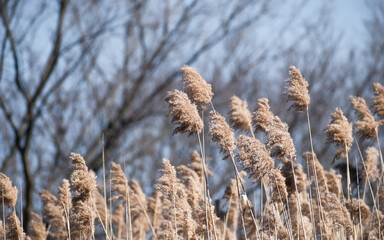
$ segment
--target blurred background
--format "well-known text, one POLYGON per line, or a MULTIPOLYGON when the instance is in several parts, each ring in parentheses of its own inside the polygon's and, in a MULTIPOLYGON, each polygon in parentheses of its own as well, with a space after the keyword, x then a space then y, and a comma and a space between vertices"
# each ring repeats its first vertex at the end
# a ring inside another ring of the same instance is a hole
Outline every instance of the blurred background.
MULTIPOLYGON (((101 176, 104 156, 107 173, 113 160, 125 167, 127 177, 137 179, 149 195, 161 169, 161 158, 168 157, 173 165, 187 163, 191 152, 198 149, 197 136, 178 135, 172 136, 172 126, 167 115, 168 107, 164 99, 170 89, 182 89, 179 68, 185 64, 195 67, 213 88, 214 94, 213 103, 218 111, 227 117, 229 97, 236 95, 247 101, 251 112, 256 107, 257 98, 269 97, 272 112, 288 124, 297 149, 298 162, 303 152, 310 150, 306 117, 287 110, 289 105, 282 95, 290 64, 298 67, 310 85, 311 102, 310 111, 315 151, 326 169, 330 168, 336 149, 326 143, 324 130, 335 107, 341 107, 350 120, 356 119, 348 96, 354 95, 366 97, 367 103, 371 102, 373 82, 384 82, 384 0, 335 0, 331 1, 299 0, 280 1, 274 0, 218 0, 95 0, 91 1, 55 0, 0 0, 0 168, 22 192, 24 211, 24 222, 28 221, 30 210, 40 211, 41 203, 38 193, 45 188, 56 194, 58 184, 70 175, 69 153, 75 152, 83 155, 89 167, 101 176)), ((212 159, 209 163, 216 175, 209 180, 213 199, 220 198, 233 173, 231 165, 223 160, 217 148, 205 135, 206 154, 212 159)), ((342 173, 345 166, 341 160, 332 166, 342 173)), ((352 151, 353 162, 357 155, 352 151)))

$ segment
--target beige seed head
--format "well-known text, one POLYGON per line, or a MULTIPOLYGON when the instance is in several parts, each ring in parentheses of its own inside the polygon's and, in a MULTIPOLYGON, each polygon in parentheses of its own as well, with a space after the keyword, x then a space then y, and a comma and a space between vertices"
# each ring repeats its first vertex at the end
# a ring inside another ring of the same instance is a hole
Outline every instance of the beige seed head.
POLYGON ((184 92, 188 95, 189 99, 197 104, 208 104, 211 100, 214 94, 213 95, 211 84, 208 84, 202 77, 195 68, 185 65, 180 69, 183 77, 182 82, 183 80, 184 86, 184 92))
POLYGON ((269 156, 269 152, 262 143, 258 140, 247 136, 242 135, 237 138, 236 143, 237 147, 239 148, 239 152, 236 154, 236 158, 242 163, 244 170, 246 170, 253 179, 253 182, 257 182, 269 173, 274 166, 274 160, 269 156))
POLYGON ((384 87, 379 83, 375 83, 373 84, 374 90, 374 101, 373 108, 375 113, 383 119, 384 119, 384 87))
POLYGON ((62 207, 64 207, 66 212, 68 213, 70 208, 71 208, 71 198, 70 185, 68 180, 66 179, 65 178, 62 182, 62 184, 59 188, 59 193, 58 191, 59 198, 60 204, 61 202, 62 207))
POLYGON ((331 123, 327 126, 325 131, 327 135, 328 142, 335 143, 336 147, 340 148, 336 154, 335 159, 339 159, 345 157, 346 157, 347 152, 351 151, 351 147, 353 142, 353 138, 352 123, 349 123, 347 118, 344 115, 341 109, 337 108, 331 115, 331 123))
POLYGON ((296 161, 296 150, 292 139, 288 130, 288 125, 282 122, 278 116, 276 116, 269 120, 267 127, 268 137, 266 145, 268 149, 271 153, 272 157, 275 157, 283 163, 287 163, 289 161, 296 161))
POLYGON ((364 162, 365 168, 363 166, 363 171, 362 173, 365 178, 367 178, 367 177, 372 181, 378 181, 380 178, 380 174, 378 164, 379 153, 377 149, 374 147, 368 147, 366 150, 366 158, 364 162))
POLYGON ((230 122, 233 128, 236 129, 244 131, 252 131, 251 117, 251 113, 249 112, 247 102, 242 100, 238 97, 233 95, 230 99, 230 105, 229 103, 230 113, 229 111, 230 118, 230 122))
POLYGON ((169 103, 169 111, 168 115, 172 116, 171 122, 174 124, 178 124, 179 126, 175 128, 173 132, 174 134, 179 133, 184 133, 188 132, 190 135, 194 133, 200 133, 203 127, 203 122, 198 113, 196 105, 191 102, 186 94, 182 92, 177 90, 169 91, 168 95, 165 100, 169 103))
POLYGON ((12 187, 12 183, 11 181, 5 174, 1 173, 0 174, 0 201, 3 201, 4 199, 4 203, 10 208, 14 208, 16 204, 18 191, 16 187, 12 187))
POLYGON ((374 116, 371 113, 364 99, 360 97, 350 97, 350 100, 354 106, 355 111, 358 115, 359 120, 355 123, 355 128, 360 136, 362 140, 374 138, 376 136, 376 132, 379 124, 375 120, 374 116))
POLYGON ((268 99, 266 98, 262 98, 258 100, 258 106, 252 115, 252 120, 255 131, 260 131, 267 132, 268 122, 268 121, 274 117, 273 113, 270 111, 270 107, 268 103, 268 99))
POLYGON ((20 221, 15 212, 16 211, 11 211, 13 212, 9 212, 7 217, 6 219, 8 223, 8 230, 6 234, 6 239, 11 240, 15 240, 24 239, 25 235, 21 226, 20 221))
POLYGON ((234 133, 230 126, 227 124, 224 117, 218 113, 214 111, 211 111, 210 115, 209 134, 211 137, 213 142, 214 142, 218 143, 222 152, 226 154, 225 158, 230 156, 229 155, 236 147, 234 141, 234 133))
POLYGON ((293 102, 290 108, 295 108, 298 113, 301 113, 306 111, 308 106, 310 103, 310 98, 309 93, 307 87, 308 87, 308 83, 303 77, 301 74, 300 70, 298 69, 294 66, 290 66, 289 69, 289 74, 291 78, 285 81, 290 85, 286 87, 288 99, 289 100, 293 102))
POLYGON ((361 217, 361 220, 363 223, 368 222, 371 216, 370 208, 366 205, 364 201, 360 199, 354 199, 354 198, 350 200, 346 200, 345 205, 351 216, 351 218, 353 222, 355 225, 359 224, 361 217))
POLYGON ((47 237, 49 233, 42 221, 42 218, 37 214, 33 212, 31 214, 31 221, 29 227, 29 236, 30 236, 32 240, 45 240, 47 237))

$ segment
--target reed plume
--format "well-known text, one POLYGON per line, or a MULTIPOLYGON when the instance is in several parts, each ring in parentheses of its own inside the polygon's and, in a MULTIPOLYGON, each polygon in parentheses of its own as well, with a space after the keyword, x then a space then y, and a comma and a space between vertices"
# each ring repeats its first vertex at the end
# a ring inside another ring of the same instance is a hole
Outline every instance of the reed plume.
POLYGON ((334 159, 338 159, 342 158, 347 157, 347 153, 351 150, 351 148, 353 141, 352 123, 349 123, 347 118, 344 115, 341 109, 337 108, 331 115, 331 122, 327 127, 325 131, 327 135, 328 141, 335 144, 337 148, 341 148, 337 152, 334 159))
POLYGON ((82 156, 78 154, 71 153, 70 158, 72 161, 73 171, 71 175, 70 180, 71 189, 73 193, 72 203, 72 207, 70 211, 70 223, 71 237, 76 238, 91 238, 94 233, 94 224, 96 203, 95 196, 94 197, 96 190, 97 192, 96 177, 93 172, 89 172, 84 160, 82 156))
POLYGON ((0 174, 0 193, 1 201, 4 201, 4 205, 5 204, 10 208, 14 208, 16 204, 18 191, 16 187, 12 187, 12 183, 11 181, 5 174, 1 173, 0 174))
POLYGON ((158 232, 158 228, 159 228, 161 223, 163 220, 162 210, 163 204, 162 205, 161 195, 162 195, 160 191, 155 191, 152 197, 149 197, 148 200, 147 204, 148 212, 149 217, 156 232, 158 232))
POLYGON ((292 139, 288 131, 288 125, 282 122, 278 116, 276 116, 269 120, 267 130, 268 135, 267 144, 266 142, 267 147, 271 152, 271 157, 275 157, 279 160, 284 164, 288 163, 288 162, 296 160, 296 150, 292 139))
POLYGON ((317 178, 317 180, 320 192, 328 191, 327 190, 328 188, 327 183, 327 179, 326 179, 323 167, 320 163, 315 153, 310 152, 306 152, 301 156, 306 160, 307 164, 307 169, 309 173, 312 178, 316 174, 317 178))
POLYGON ((288 96, 288 100, 292 102, 292 104, 290 108, 295 108, 298 113, 302 113, 306 111, 308 106, 310 103, 310 98, 308 90, 308 83, 303 77, 301 74, 300 70, 298 69, 294 66, 290 66, 289 71, 290 79, 286 80, 287 83, 288 81, 289 86, 285 88, 287 90, 286 95, 288 96))
POLYGON ((57 239, 67 239, 68 235, 66 224, 66 220, 65 215, 63 208, 56 197, 48 191, 47 190, 43 190, 40 194, 40 196, 43 202, 43 213, 44 221, 48 223, 50 225, 50 229, 49 234, 52 238, 57 239))
POLYGON ((306 193, 307 185, 308 187, 307 179, 307 175, 304 173, 303 168, 300 164, 293 163, 294 168, 294 172, 292 172, 292 168, 291 164, 286 164, 282 167, 281 172, 283 176, 284 176, 288 194, 291 195, 291 194, 295 194, 296 190, 296 188, 299 194, 303 192, 306 193))
POLYGON ((384 88, 381 84, 376 82, 376 83, 373 84, 374 92, 374 101, 373 105, 374 113, 381 117, 382 121, 381 119, 382 122, 384 118, 384 88))
MULTIPOLYGON (((290 194, 288 202, 289 206, 289 214, 291 222, 292 230, 292 234, 295 240, 296 239, 304 239, 304 235, 301 224, 300 219, 300 209, 298 206, 298 202, 294 194, 290 194)), ((310 216, 305 216, 303 213, 303 222, 304 226, 305 236, 310 236, 312 233, 312 225, 310 221, 310 216)))
POLYGON ((46 240, 49 232, 46 228, 42 221, 42 218, 37 214, 32 212, 31 217, 31 221, 29 227, 29 237, 33 240, 46 240))
POLYGON ((230 123, 233 128, 236 129, 243 131, 247 131, 252 132, 251 114, 248 108, 247 102, 242 100, 238 97, 233 95, 230 99, 229 109, 230 109, 229 113, 230 117, 230 123))
POLYGON ((7 217, 8 227, 6 235, 6 239, 11 240, 16 240, 25 239, 25 234, 20 223, 20 221, 15 212, 16 211, 11 211, 13 212, 9 212, 7 217))
POLYGON ((365 203, 363 200, 354 198, 350 200, 346 200, 345 205, 350 214, 351 218, 352 218, 353 224, 358 225, 360 222, 360 217, 362 223, 366 223, 371 218, 371 214, 370 209, 365 203))
POLYGON ((336 195, 332 193, 326 193, 326 198, 325 196, 326 201, 324 205, 324 208, 327 215, 331 220, 332 224, 328 225, 332 230, 337 232, 344 228, 347 236, 349 236, 353 234, 353 228, 349 212, 348 211, 345 206, 342 205, 336 195))
POLYGON ((360 97, 355 97, 351 96, 350 99, 358 116, 359 120, 355 123, 355 128, 357 131, 359 135, 362 140, 367 139, 371 139, 377 136, 376 135, 376 134, 379 124, 380 123, 376 122, 374 117, 371 113, 364 99, 360 97))
POLYGON ((7 228, 9 228, 5 225, 4 224, 0 219, 0 239, 5 239, 6 237, 7 228))
POLYGON ((173 134, 179 133, 189 133, 189 135, 196 133, 200 133, 203 127, 203 122, 198 113, 196 105, 189 100, 187 94, 177 90, 169 91, 168 95, 165 100, 169 103, 169 110, 168 115, 172 116, 171 123, 180 125, 173 130, 173 134))
MULTIPOLYGON (((239 206, 239 197, 237 189, 237 181, 234 179, 230 179, 230 184, 226 187, 223 198, 227 200, 228 200, 228 207, 226 216, 226 220, 228 224, 232 231, 236 232, 238 225, 240 215, 239 206)), ((241 180, 241 181, 245 181, 243 179, 246 175, 247 174, 243 171, 238 174, 241 180)), ((247 204, 242 204, 245 206, 243 206, 245 209, 246 205, 247 204)), ((241 214, 246 212, 242 210, 241 214)))
POLYGON ((111 178, 111 187, 112 191, 116 192, 117 194, 115 198, 120 198, 126 201, 128 197, 130 189, 128 185, 128 181, 126 177, 119 164, 112 162, 111 161, 112 170, 111 168, 111 173, 112 177, 111 178))
POLYGON ((269 185, 273 187, 271 199, 272 202, 277 203, 281 202, 284 203, 286 202, 288 196, 287 189, 285 182, 285 178, 282 175, 279 169, 271 169, 271 170, 268 175, 269 183, 269 185))
POLYGON ((268 103, 268 99, 266 98, 260 98, 262 99, 258 99, 258 106, 252 115, 252 122, 255 129, 255 132, 260 131, 267 132, 268 128, 268 121, 274 117, 273 113, 270 111, 270 107, 268 103))
POLYGON ((225 158, 229 157, 230 155, 236 147, 235 144, 234 133, 230 126, 227 124, 224 117, 218 113, 214 111, 211 111, 210 115, 209 134, 211 137, 213 142, 216 142, 220 147, 221 153, 222 151, 225 155, 224 159, 225 158))
POLYGON ((71 199, 70 185, 68 180, 66 179, 65 178, 62 182, 62 184, 59 188, 59 193, 58 191, 59 199, 60 203, 67 213, 68 214, 71 207, 72 206, 71 199))
POLYGON ((379 154, 378 150, 374 147, 368 147, 365 152, 366 154, 366 158, 364 162, 365 168, 363 166, 362 175, 367 179, 369 179, 374 182, 374 181, 378 181, 380 178, 380 172, 378 166, 378 162, 379 154))
POLYGON ((326 178, 328 188, 329 192, 333 193, 334 194, 340 198, 344 196, 343 195, 341 183, 342 176, 339 173, 338 175, 334 169, 329 170, 331 171, 325 171, 324 174, 326 178))
POLYGON ((239 149, 239 151, 236 155, 237 160, 241 162, 243 166, 244 170, 246 170, 249 174, 249 176, 253 178, 253 182, 259 182, 264 176, 268 175, 271 170, 274 166, 274 161, 269 155, 268 151, 262 143, 258 140, 247 136, 241 135, 236 139, 236 144, 239 149))
POLYGON ((200 110, 204 110, 206 104, 210 103, 211 100, 214 94, 213 95, 211 84, 208 84, 202 77, 195 68, 185 65, 180 68, 182 75, 182 80, 184 84, 184 91, 188 96, 191 101, 195 103, 200 105, 200 110))

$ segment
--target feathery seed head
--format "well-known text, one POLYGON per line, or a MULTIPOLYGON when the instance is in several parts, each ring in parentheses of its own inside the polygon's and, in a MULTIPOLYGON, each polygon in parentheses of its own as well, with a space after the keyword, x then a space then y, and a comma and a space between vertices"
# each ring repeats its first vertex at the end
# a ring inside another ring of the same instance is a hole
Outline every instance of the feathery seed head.
POLYGON ((129 193, 130 189, 128 185, 128 180, 127 180, 125 175, 121 168, 120 164, 115 163, 111 162, 112 167, 111 172, 112 177, 111 178, 111 189, 118 194, 116 197, 121 199, 126 200, 129 193))
POLYGON ((15 211, 11 211, 13 212, 9 212, 7 217, 6 219, 8 223, 8 230, 6 234, 6 239, 11 240, 16 240, 25 239, 25 234, 21 226, 19 218, 17 216, 15 211))
POLYGON ((179 133, 184 133, 188 132, 190 135, 194 133, 200 133, 203 127, 203 122, 198 113, 196 105, 189 100, 187 94, 177 90, 169 91, 168 95, 165 100, 169 103, 169 111, 168 115, 172 116, 171 123, 180 125, 174 129, 173 134, 179 133))
POLYGON ((379 124, 375 120, 374 116, 371 113, 364 99, 360 97, 353 97, 354 96, 350 97, 350 99, 354 107, 355 111, 358 115, 359 120, 356 122, 355 127, 362 140, 374 138, 376 136, 376 132, 379 124))
POLYGON ((296 152, 294 144, 289 132, 288 131, 288 125, 282 122, 278 116, 276 116, 269 120, 267 127, 268 139, 266 144, 268 149, 271 151, 271 155, 279 160, 283 163, 287 163, 289 161, 296 161, 296 152))
POLYGON ((179 70, 181 70, 183 78, 182 80, 184 84, 184 92, 188 95, 189 99, 197 104, 206 104, 210 102, 214 94, 213 95, 211 84, 208 84, 202 77, 195 68, 185 65, 179 70))
POLYGON ((66 179, 65 178, 62 182, 62 184, 59 188, 59 193, 58 191, 59 199, 59 200, 62 206, 64 207, 68 214, 70 207, 71 209, 71 198, 70 185, 68 180, 66 179))
POLYGON ((17 197, 18 191, 16 187, 12 187, 12 183, 11 181, 5 174, 1 173, 0 174, 0 201, 3 201, 4 199, 4 204, 5 204, 10 208, 16 207, 15 206, 17 201, 17 197))
POLYGON ((242 100, 238 97, 233 95, 230 99, 230 105, 229 103, 230 113, 229 111, 230 118, 230 122, 232 126, 234 129, 238 129, 244 131, 252 131, 251 117, 251 113, 249 112, 247 102, 242 100))
POLYGON ((269 173, 274 166, 274 160, 269 156, 269 152, 262 143, 258 140, 247 136, 242 135, 237 138, 236 143, 237 146, 240 150, 236 155, 237 160, 242 162, 244 170, 248 171, 250 175, 253 179, 253 182, 257 182, 269 173))
POLYGON ((336 154, 335 159, 339 159, 345 157, 346 157, 347 152, 351 151, 351 147, 353 142, 353 138, 352 123, 349 123, 347 118, 344 115, 341 109, 337 108, 331 115, 331 123, 327 126, 325 131, 327 135, 328 142, 335 143, 336 147, 340 148, 336 154))
POLYGON ((354 198, 350 200, 346 200, 345 205, 350 214, 354 224, 356 225, 359 224, 360 220, 360 216, 361 217, 361 221, 364 223, 370 220, 371 214, 369 207, 367 206, 363 200, 359 199, 359 200, 354 198))
POLYGON ((74 170, 71 175, 70 180, 70 184, 72 188, 75 198, 80 200, 85 201, 92 198, 92 194, 96 191, 96 176, 88 172, 88 168, 85 163, 85 161, 81 155, 77 154, 71 153, 70 158, 72 162, 74 170))
POLYGON ((374 101, 373 108, 375 113, 383 119, 384 119, 384 87, 379 83, 375 83, 373 84, 374 90, 374 101))
POLYGON ((293 102, 290 108, 296 108, 297 113, 302 113, 306 111, 308 106, 310 103, 310 98, 307 87, 308 87, 308 83, 303 77, 301 74, 299 69, 298 69, 294 66, 290 66, 289 69, 289 74, 291 78, 285 81, 291 86, 286 87, 288 99, 293 102))
POLYGON ((269 181, 269 185, 273 187, 271 201, 277 203, 281 202, 285 203, 288 196, 287 189, 285 182, 285 178, 282 175, 279 169, 271 169, 271 170, 268 175, 269 181))
POLYGON ((268 99, 266 98, 260 98, 262 99, 258 99, 258 106, 254 112, 253 113, 252 120, 255 131, 260 131, 267 132, 268 130, 268 121, 274 117, 273 113, 270 111, 270 107, 268 103, 268 99))
POLYGON ((379 154, 378 150, 374 147, 368 147, 366 150, 366 158, 364 162, 365 168, 363 166, 363 170, 362 174, 365 178, 369 178, 372 181, 378 181, 380 178, 380 174, 378 166, 378 160, 379 154))
POLYGON ((226 123, 225 118, 217 112, 213 111, 212 110, 210 114, 209 134, 212 138, 212 141, 218 143, 222 152, 226 154, 227 155, 223 158, 229 157, 229 156, 233 151, 236 147, 234 141, 235 143, 234 137, 234 133, 230 126, 226 123))
POLYGON ((37 214, 33 212, 31 214, 31 220, 29 228, 29 236, 30 236, 32 240, 43 240, 47 239, 49 232, 46 228, 42 221, 42 218, 37 214))

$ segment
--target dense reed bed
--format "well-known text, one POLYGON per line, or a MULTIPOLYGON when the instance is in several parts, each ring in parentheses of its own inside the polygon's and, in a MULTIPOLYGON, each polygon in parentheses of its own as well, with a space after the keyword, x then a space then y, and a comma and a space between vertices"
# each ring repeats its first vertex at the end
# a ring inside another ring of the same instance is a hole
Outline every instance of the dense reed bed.
POLYGON ((35 240, 52 239, 210 239, 220 240, 237 239, 384 239, 384 209, 383 160, 379 138, 379 128, 384 122, 384 87, 378 83, 374 84, 373 104, 371 109, 362 97, 350 97, 358 118, 357 123, 351 123, 338 107, 331 115, 329 125, 324 128, 329 140, 338 149, 333 160, 346 161, 347 175, 342 176, 332 169, 325 170, 316 156, 312 142, 310 119, 310 99, 308 84, 296 67, 291 66, 285 94, 296 112, 307 116, 308 139, 311 147, 307 152, 298 154, 286 124, 270 110, 268 98, 259 99, 255 110, 250 112, 247 102, 234 95, 229 101, 229 122, 217 111, 211 101, 213 96, 212 88, 194 68, 184 65, 181 70, 184 89, 170 91, 165 99, 169 106, 169 115, 173 124, 177 125, 173 132, 197 136, 196 141, 197 151, 192 152, 188 165, 173 166, 170 160, 163 158, 163 168, 150 197, 146 195, 136 180, 128 180, 120 164, 112 162, 108 182, 103 174, 102 185, 97 185, 96 174, 89 170, 83 157, 78 154, 70 154, 73 170, 69 180, 64 179, 56 194, 44 190, 40 193, 43 204, 43 216, 33 215, 27 234, 23 232, 16 206, 18 190, 6 175, 0 173, 0 193, 3 215, 0 222, 0 239, 31 239, 35 240), (226 204, 224 214, 219 214, 213 203, 209 187, 209 177, 214 174, 207 163, 203 138, 204 128, 208 128, 208 134, 222 152, 223 159, 233 165, 233 178, 229 181, 222 198, 226 204), (379 144, 361 150, 359 144, 355 144, 360 153, 358 176, 362 176, 364 188, 351 189, 350 154, 355 139, 354 130, 360 139, 373 139, 379 144), (209 126, 204 126, 203 112, 209 112, 209 126), (251 201, 248 194, 257 192, 258 198, 251 201), (245 189, 247 180, 254 183, 252 189, 245 189), (264 134, 264 142, 256 138, 260 133, 264 134), (342 178, 346 178, 347 186, 342 186, 342 178))

